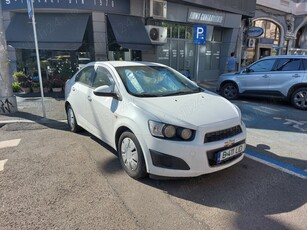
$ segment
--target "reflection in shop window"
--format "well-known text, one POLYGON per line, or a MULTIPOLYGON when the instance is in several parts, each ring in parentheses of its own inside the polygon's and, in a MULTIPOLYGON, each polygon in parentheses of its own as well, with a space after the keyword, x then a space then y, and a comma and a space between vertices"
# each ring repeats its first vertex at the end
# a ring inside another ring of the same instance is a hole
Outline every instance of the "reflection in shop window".
POLYGON ((178 25, 174 24, 174 26, 173 24, 171 30, 172 32, 172 38, 178 38, 178 25))
POLYGON ((184 38, 188 39, 192 39, 193 37, 193 27, 191 26, 187 26, 186 31, 186 37, 184 38))
POLYGON ((185 25, 179 25, 179 38, 181 39, 185 39, 185 35, 186 27, 185 25))

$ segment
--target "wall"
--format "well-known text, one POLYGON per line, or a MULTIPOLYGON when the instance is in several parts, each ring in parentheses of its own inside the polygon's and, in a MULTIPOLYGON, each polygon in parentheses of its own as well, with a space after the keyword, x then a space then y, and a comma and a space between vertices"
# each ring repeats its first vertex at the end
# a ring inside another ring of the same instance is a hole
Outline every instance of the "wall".
POLYGON ((220 10, 234 13, 243 15, 249 17, 253 17, 256 7, 256 0, 218 0, 220 1, 214 0, 185 0, 182 2, 187 2, 195 4, 198 4, 202 6, 209 7, 211 8, 220 10))

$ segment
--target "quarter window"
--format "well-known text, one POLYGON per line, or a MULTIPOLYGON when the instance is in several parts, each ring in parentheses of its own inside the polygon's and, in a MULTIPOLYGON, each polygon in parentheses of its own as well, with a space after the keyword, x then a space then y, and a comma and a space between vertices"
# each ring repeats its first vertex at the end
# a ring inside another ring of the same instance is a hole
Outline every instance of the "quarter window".
POLYGON ((296 71, 301 69, 301 60, 299 59, 280 59, 278 65, 276 69, 278 71, 296 71))
POLYGON ((91 79, 95 73, 94 68, 93 66, 90 66, 85 68, 79 72, 76 78, 76 82, 78 82, 88 85, 90 85, 91 79))
POLYGON ((113 91, 114 82, 112 77, 108 70, 102 67, 98 66, 96 70, 96 75, 93 82, 93 87, 96 88, 103 85, 107 85, 111 87, 113 91))
POLYGON ((249 68, 252 72, 264 72, 271 71, 275 62, 275 59, 271 59, 269 60, 263 60, 256 63, 249 68))

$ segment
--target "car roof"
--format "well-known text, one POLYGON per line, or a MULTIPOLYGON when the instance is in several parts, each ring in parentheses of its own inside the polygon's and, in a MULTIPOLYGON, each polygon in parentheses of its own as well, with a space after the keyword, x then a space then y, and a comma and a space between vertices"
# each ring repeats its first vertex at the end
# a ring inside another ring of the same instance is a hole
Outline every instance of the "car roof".
POLYGON ((165 65, 158 63, 153 62, 137 61, 99 61, 95 62, 91 62, 91 64, 103 64, 110 65, 114 67, 132 66, 165 66, 165 65))
POLYGON ((300 58, 307 59, 307 56, 305 55, 277 55, 275 56, 268 56, 261 59, 265 59, 278 58, 300 58))

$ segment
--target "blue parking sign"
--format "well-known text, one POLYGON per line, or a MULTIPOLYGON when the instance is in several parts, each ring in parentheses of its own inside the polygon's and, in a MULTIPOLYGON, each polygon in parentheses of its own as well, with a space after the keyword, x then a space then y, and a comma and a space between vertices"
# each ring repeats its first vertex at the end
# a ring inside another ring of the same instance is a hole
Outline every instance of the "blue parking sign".
POLYGON ((194 36, 193 40, 194 44, 204 45, 206 42, 206 26, 194 26, 194 36))

